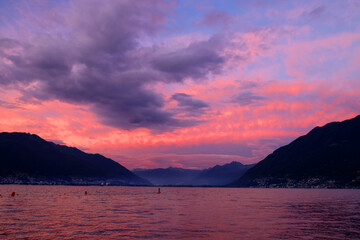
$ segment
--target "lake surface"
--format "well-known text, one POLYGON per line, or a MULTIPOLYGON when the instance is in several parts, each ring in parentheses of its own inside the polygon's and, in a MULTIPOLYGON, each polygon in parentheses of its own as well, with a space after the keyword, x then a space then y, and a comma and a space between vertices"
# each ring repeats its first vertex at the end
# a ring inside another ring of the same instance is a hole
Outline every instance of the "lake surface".
POLYGON ((56 238, 69 239, 253 239, 360 239, 360 190, 310 189, 247 189, 225 188, 161 188, 162 193, 157 195, 157 187, 127 187, 35 186, 1 185, 0 193, 0 239, 52 239, 56 238), (16 192, 15 197, 9 197, 12 191, 16 192))

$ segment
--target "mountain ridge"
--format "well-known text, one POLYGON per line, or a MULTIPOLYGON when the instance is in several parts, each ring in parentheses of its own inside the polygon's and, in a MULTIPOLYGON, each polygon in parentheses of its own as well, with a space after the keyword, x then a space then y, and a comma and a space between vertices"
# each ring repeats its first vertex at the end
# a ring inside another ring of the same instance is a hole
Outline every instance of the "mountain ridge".
POLYGON ((76 148, 57 144, 45 140, 34 134, 17 132, 12 133, 4 132, 0 134, 0 183, 14 183, 35 184, 39 183, 48 184, 74 184, 115 185, 151 185, 148 181, 139 177, 118 163, 99 154, 92 154, 86 153, 76 148))
POLYGON ((360 115, 350 119, 339 122, 331 122, 321 127, 315 127, 305 135, 299 137, 287 145, 277 149, 257 164, 240 178, 228 186, 249 187, 360 187, 360 115))
POLYGON ((146 169, 141 169, 137 168, 132 170, 133 172, 142 177, 149 180, 151 182, 156 185, 163 185, 177 186, 181 185, 190 186, 222 186, 227 184, 238 178, 240 176, 255 164, 243 165, 242 163, 233 161, 233 162, 222 165, 218 165, 205 169, 200 170, 194 169, 188 169, 173 167, 164 168, 146 169))

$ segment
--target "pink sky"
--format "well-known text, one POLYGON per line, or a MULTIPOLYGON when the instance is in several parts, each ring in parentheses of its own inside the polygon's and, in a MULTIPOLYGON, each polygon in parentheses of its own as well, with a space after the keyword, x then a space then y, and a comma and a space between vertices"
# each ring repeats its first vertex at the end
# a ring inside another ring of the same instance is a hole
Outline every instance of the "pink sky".
POLYGON ((64 1, 1 1, 0 10, 0 132, 29 132, 51 141, 76 147, 87 152, 104 154, 128 168, 182 167, 189 168, 205 168, 234 161, 246 164, 260 161, 275 149, 306 133, 314 127, 354 117, 360 113, 360 5, 358 1, 310 1, 305 5, 297 1, 275 2, 269 5, 260 1, 200 1, 196 4, 192 1, 64 1))

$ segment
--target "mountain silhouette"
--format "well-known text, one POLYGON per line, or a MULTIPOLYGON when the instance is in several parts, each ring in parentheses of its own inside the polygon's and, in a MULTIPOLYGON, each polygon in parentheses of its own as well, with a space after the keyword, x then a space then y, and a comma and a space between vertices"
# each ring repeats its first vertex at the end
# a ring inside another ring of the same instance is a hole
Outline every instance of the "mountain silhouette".
POLYGON ((197 176, 201 171, 201 170, 186 169, 180 168, 169 167, 169 168, 144 169, 133 169, 132 171, 137 175, 143 178, 148 180, 152 183, 156 185, 189 185, 190 180, 191 180, 197 176))
POLYGON ((88 154, 76 148, 56 144, 45 140, 36 135, 25 133, 5 133, 0 133, 0 183, 59 184, 93 184, 122 185, 151 185, 148 181, 139 177, 118 163, 99 154, 88 154))
POLYGON ((248 170, 256 164, 244 165, 239 162, 233 161, 233 162, 220 166, 221 165, 217 165, 211 168, 206 169, 201 171, 199 175, 197 176, 191 181, 191 185, 202 186, 210 185, 211 186, 220 186, 225 185, 230 183, 241 176, 248 170))
POLYGON ((206 169, 202 170, 198 170, 178 168, 168 167, 170 168, 144 169, 134 169, 133 172, 139 176, 148 180, 156 185, 178 185, 201 186, 222 186, 230 183, 235 180, 249 169, 254 165, 244 165, 238 162, 233 162, 221 166, 219 165, 206 169))
POLYGON ((237 180, 229 185, 234 186, 247 187, 251 186, 258 187, 360 187, 360 115, 352 119, 341 122, 335 122, 329 123, 322 127, 316 127, 307 134, 298 138, 289 144, 278 149, 257 164, 237 180))

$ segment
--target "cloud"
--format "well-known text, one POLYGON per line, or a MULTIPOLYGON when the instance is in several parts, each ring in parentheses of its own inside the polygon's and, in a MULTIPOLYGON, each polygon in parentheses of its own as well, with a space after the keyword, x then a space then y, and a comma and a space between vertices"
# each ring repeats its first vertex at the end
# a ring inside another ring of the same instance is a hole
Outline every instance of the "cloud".
MULTIPOLYGON (((164 96, 147 87, 155 82, 181 82, 188 78, 197 80, 206 78, 210 74, 215 74, 220 72, 226 60, 218 53, 223 49, 224 43, 223 38, 219 36, 214 36, 202 41, 192 42, 187 46, 175 50, 158 48, 141 44, 143 40, 156 34, 161 31, 172 7, 172 3, 167 1, 131 1, 80 1, 70 2, 69 8, 63 11, 53 24, 53 30, 33 32, 22 39, 0 38, 0 56, 3 60, 0 64, 0 83, 7 85, 11 84, 17 87, 22 93, 21 101, 37 101, 58 100, 69 103, 91 106, 92 111, 96 113, 101 122, 107 125, 123 129, 145 128, 162 131, 170 131, 175 128, 191 126, 200 123, 196 120, 176 117, 181 110, 185 112, 183 116, 190 116, 195 106, 180 107, 175 112, 164 108, 164 96)), ((35 29, 43 26, 37 22, 38 26, 31 26, 35 29)))
POLYGON ((63 140, 53 139, 45 139, 48 141, 52 142, 56 144, 62 145, 66 145, 65 142, 61 141, 63 140))
POLYGON ((0 100, 0 107, 1 107, 9 109, 21 109, 23 108, 18 105, 19 104, 9 102, 7 101, 0 100))
POLYGON ((233 20, 233 16, 232 16, 227 12, 222 10, 214 9, 210 11, 205 13, 199 23, 200 25, 209 26, 213 26, 222 27, 222 28, 228 25, 233 20))
POLYGON ((256 104, 265 99, 264 97, 256 95, 253 92, 249 91, 245 91, 233 95, 231 98, 230 102, 239 104, 244 106, 256 104))
MULTIPOLYGON (((254 161, 250 161, 245 157, 233 155, 207 154, 158 154, 154 156, 150 156, 146 158, 142 159, 144 163, 141 165, 134 165, 134 162, 129 164, 132 165, 132 169, 139 167, 146 168, 159 168, 175 167, 197 169, 206 169, 210 167, 214 167, 216 165, 221 165, 229 163, 233 161, 237 161, 246 164, 252 164, 254 161)), ((128 166, 128 164, 125 165, 128 166)))
POLYGON ((165 76, 167 81, 175 81, 179 82, 184 80, 185 78, 200 79, 204 78, 210 73, 219 73, 226 60, 218 53, 223 48, 225 43, 224 39, 217 35, 205 41, 200 41, 192 43, 187 47, 179 50, 157 56, 152 62, 152 66, 159 71, 166 74, 165 76))
POLYGON ((200 116, 206 112, 210 107, 207 103, 199 99, 194 98, 190 95, 183 93, 177 93, 173 95, 172 94, 171 100, 173 100, 177 101, 178 107, 177 111, 181 113, 185 113, 185 116, 189 117, 193 117, 200 116))
POLYGON ((247 143, 233 141, 233 142, 209 143, 202 142, 201 144, 192 144, 172 146, 171 145, 167 146, 162 146, 161 151, 163 153, 186 154, 206 154, 223 155, 221 154, 229 155, 233 155, 247 157, 253 157, 252 150, 254 150, 254 147, 247 143))
POLYGON ((326 11, 326 7, 322 5, 322 6, 317 7, 308 12, 306 10, 303 14, 303 16, 307 17, 311 19, 314 19, 319 17, 326 11))
POLYGON ((240 88, 243 89, 250 89, 259 87, 259 84, 257 82, 253 81, 241 81, 240 88))
POLYGON ((255 7, 259 8, 263 8, 271 6, 277 4, 282 1, 276 0, 272 1, 272 2, 261 0, 246 0, 244 1, 240 1, 236 3, 236 5, 241 7, 248 8, 255 7))

